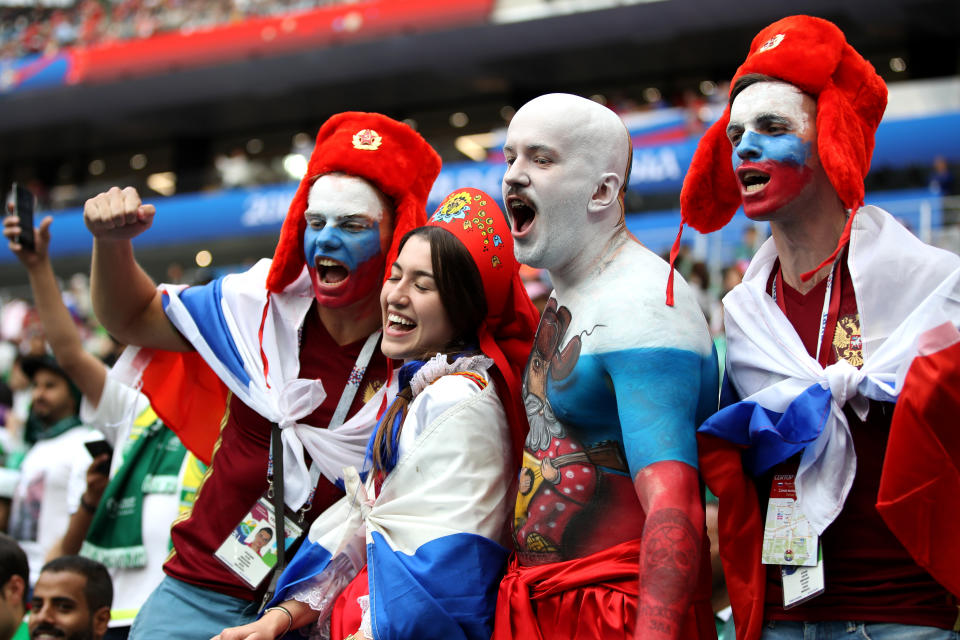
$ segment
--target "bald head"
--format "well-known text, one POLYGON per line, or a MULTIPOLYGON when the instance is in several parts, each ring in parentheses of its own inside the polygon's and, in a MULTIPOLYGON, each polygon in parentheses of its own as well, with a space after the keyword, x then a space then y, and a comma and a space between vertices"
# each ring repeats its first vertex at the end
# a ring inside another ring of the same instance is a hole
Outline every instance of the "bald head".
POLYGON ((575 152, 583 154, 597 171, 614 173, 625 181, 631 146, 629 133, 619 116, 610 109, 591 100, 571 94, 554 93, 540 96, 526 103, 515 115, 511 122, 511 128, 516 124, 523 124, 531 120, 542 123, 555 123, 560 129, 560 134, 575 152))
POLYGON ((508 167, 503 180, 503 194, 508 213, 512 218, 515 253, 520 261, 530 265, 550 269, 560 268, 576 255, 582 255, 583 246, 603 242, 623 227, 622 208, 618 198, 625 182, 630 153, 629 134, 619 117, 607 108, 589 100, 569 94, 548 94, 528 102, 514 116, 508 129, 504 152, 508 167))

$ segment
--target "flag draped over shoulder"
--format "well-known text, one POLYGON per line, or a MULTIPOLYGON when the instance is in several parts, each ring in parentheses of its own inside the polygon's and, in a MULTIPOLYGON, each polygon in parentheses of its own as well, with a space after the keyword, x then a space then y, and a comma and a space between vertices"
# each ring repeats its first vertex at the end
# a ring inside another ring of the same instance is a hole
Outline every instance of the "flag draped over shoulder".
POLYGON ((286 504, 296 511, 307 499, 312 486, 304 452, 309 453, 322 474, 335 483, 343 467, 360 463, 379 411, 396 392, 396 384, 384 385, 356 415, 333 429, 316 429, 299 423, 325 400, 322 381, 299 379, 299 332, 314 297, 306 271, 280 294, 269 294, 264 286, 271 261, 263 259, 245 273, 227 275, 200 287, 161 285, 166 315, 196 352, 176 353, 134 349, 124 356, 130 383, 142 375, 143 390, 159 415, 200 459, 209 462, 224 414, 228 391, 269 421, 281 426, 284 448, 286 504))
POLYGON ((894 412, 876 507, 887 525, 910 552, 912 557, 941 584, 960 599, 960 547, 955 540, 960 527, 960 512, 955 507, 960 490, 960 432, 957 428, 957 411, 960 406, 960 332, 949 322, 921 336, 918 356, 912 363, 894 412))
POLYGON ((465 376, 447 375, 428 387, 411 405, 401 433, 399 461, 376 493, 372 475, 364 484, 355 470, 345 470, 346 496, 316 519, 304 544, 281 577, 274 602, 295 598, 321 610, 321 620, 341 590, 365 563, 368 571, 370 624, 376 638, 444 637, 488 640, 492 630, 497 587, 508 552, 499 542, 509 513, 507 496, 511 473, 509 438, 505 415, 492 384, 477 392, 476 383, 465 376))
POLYGON ((957 494, 960 489, 960 440, 946 428, 960 409, 958 387, 960 346, 943 337, 960 324, 960 260, 953 254, 923 244, 885 212, 870 206, 862 208, 853 221, 848 261, 860 317, 864 363, 860 370, 843 361, 825 368, 808 355, 793 327, 765 289, 776 256, 772 238, 760 249, 741 284, 724 299, 728 345, 726 373, 741 401, 726 407, 705 422, 698 432, 700 468, 707 485, 720 501, 721 556, 735 617, 738 640, 754 640, 761 635, 766 573, 760 561, 763 525, 753 477, 803 451, 797 482, 798 503, 821 533, 841 510, 857 466, 843 405, 865 412, 868 398, 896 403, 877 504, 882 517, 914 559, 954 594, 960 589, 955 573, 956 554, 930 552, 954 546, 942 537, 955 530, 960 522, 929 497, 957 494))
POLYGON ((843 407, 848 404, 864 419, 870 399, 895 402, 916 351, 917 336, 945 322, 960 323, 960 257, 923 244, 884 211, 870 205, 861 209, 853 221, 848 264, 857 300, 863 344, 864 365, 859 369, 842 360, 825 368, 809 355, 792 325, 765 290, 777 254, 772 239, 767 241, 752 261, 743 282, 724 298, 728 376, 743 403, 722 410, 700 427, 702 431, 751 448, 746 458, 751 473, 758 474, 803 450, 796 481, 798 506, 821 534, 841 510, 855 475, 856 457, 843 407), (899 292, 895 297, 887 294, 891 288, 899 292))

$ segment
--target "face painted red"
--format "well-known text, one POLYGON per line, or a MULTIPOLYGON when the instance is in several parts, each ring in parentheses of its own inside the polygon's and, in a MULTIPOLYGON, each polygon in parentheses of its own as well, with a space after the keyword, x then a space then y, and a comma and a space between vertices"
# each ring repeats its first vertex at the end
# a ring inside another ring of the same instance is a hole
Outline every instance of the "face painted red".
POLYGON ((320 176, 311 188, 306 213, 307 226, 303 236, 304 252, 315 296, 320 305, 332 308, 347 307, 379 290, 385 267, 384 243, 384 203, 379 193, 368 182, 356 177, 337 174, 320 176))
POLYGON ((816 104, 812 98, 793 86, 782 82, 761 82, 747 87, 736 98, 731 108, 727 134, 733 148, 732 163, 739 182, 746 216, 759 220, 767 220, 777 211, 797 198, 811 182, 819 162, 816 150, 816 104))

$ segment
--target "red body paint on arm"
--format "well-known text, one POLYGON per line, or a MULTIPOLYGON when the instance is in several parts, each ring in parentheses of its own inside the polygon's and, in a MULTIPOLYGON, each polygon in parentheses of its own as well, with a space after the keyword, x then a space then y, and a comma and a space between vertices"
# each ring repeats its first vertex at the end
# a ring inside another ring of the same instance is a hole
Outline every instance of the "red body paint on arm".
POLYGON ((701 501, 697 471, 688 464, 676 461, 662 461, 650 465, 639 472, 633 482, 646 516, 642 537, 638 614, 635 638, 644 640, 661 639, 679 639, 688 615, 699 572, 704 528, 704 511, 701 501))

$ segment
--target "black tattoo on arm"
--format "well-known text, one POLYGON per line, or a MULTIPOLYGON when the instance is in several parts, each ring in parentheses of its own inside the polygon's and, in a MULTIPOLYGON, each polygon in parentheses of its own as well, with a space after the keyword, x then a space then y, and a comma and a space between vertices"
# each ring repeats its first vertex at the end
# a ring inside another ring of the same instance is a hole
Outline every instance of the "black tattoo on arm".
POLYGON ((654 633, 673 635, 686 613, 696 583, 700 551, 700 538, 685 511, 675 508, 659 509, 651 514, 644 526, 641 555, 640 624, 654 633))

